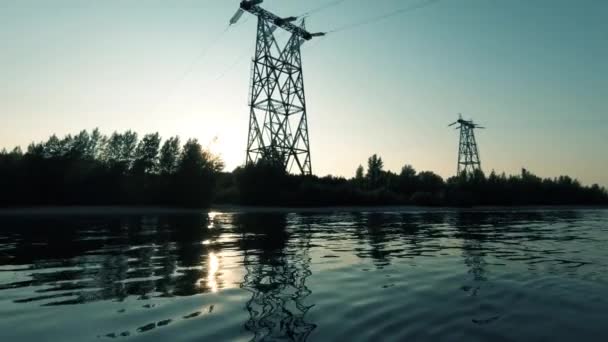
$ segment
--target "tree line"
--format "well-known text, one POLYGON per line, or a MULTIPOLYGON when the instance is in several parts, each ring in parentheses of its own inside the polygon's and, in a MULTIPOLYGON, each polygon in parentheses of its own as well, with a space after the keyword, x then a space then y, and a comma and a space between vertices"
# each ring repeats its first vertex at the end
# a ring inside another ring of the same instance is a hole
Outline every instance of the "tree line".
POLYGON ((296 176, 287 174, 282 166, 261 160, 255 164, 236 169, 231 175, 224 175, 221 181, 222 185, 218 200, 227 202, 256 205, 311 206, 340 205, 412 205, 435 206, 472 206, 476 205, 495 206, 557 205, 608 205, 608 191, 599 185, 583 186, 579 181, 566 176, 543 179, 524 169, 517 175, 496 174, 493 170, 487 177, 481 170, 470 174, 463 173, 445 180, 440 176, 431 171, 417 171, 410 165, 404 165, 399 173, 385 170, 382 158, 374 153, 367 161, 367 169, 360 165, 352 178, 336 177, 296 176))
POLYGON ((62 138, 53 135, 45 142, 30 144, 24 153, 18 146, 10 152, 4 149, 0 152, 0 206, 105 205, 159 205, 189 207, 209 206, 213 197, 217 175, 223 168, 222 161, 204 149, 196 139, 189 139, 182 145, 179 137, 171 137, 163 142, 158 133, 145 134, 140 140, 137 133, 131 131, 115 132, 108 136, 96 129, 90 132, 84 130, 75 135, 67 135, 62 138))
POLYGON ((224 165, 221 159, 204 149, 196 139, 189 139, 183 144, 178 136, 163 141, 158 133, 147 134, 140 138, 134 131, 115 132, 108 136, 96 129, 60 138, 53 134, 44 142, 30 144, 24 153, 18 146, 11 151, 0 150, 0 207, 80 205, 145 205, 191 207, 208 207, 211 203, 224 204, 294 206, 389 205, 460 206, 487 205, 513 206, 521 205, 608 205, 608 192, 598 185, 584 186, 578 181, 567 176, 543 179, 524 169, 519 175, 496 174, 493 170, 488 176, 480 171, 454 176, 446 180, 431 171, 417 171, 410 165, 403 166, 399 173, 385 170, 382 158, 375 154, 368 159, 367 167, 359 166, 351 178, 329 176, 323 177, 290 175, 282 164, 263 159, 253 164, 237 168, 232 172, 222 172, 224 165))

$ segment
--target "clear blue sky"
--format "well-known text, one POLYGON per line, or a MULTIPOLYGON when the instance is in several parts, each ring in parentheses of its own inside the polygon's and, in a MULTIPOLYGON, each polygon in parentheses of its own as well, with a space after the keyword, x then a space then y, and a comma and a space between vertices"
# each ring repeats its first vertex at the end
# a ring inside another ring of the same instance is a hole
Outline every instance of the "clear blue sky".
MULTIPOLYGON (((350 176, 374 152, 382 156, 388 169, 397 171, 407 162, 419 170, 433 170, 445 177, 455 173, 458 133, 446 127, 461 112, 489 128, 477 133, 483 169, 518 173, 522 166, 544 177, 568 174, 588 183, 608 183, 608 0, 444 0, 427 7, 366 26, 333 34, 304 46, 304 68, 314 173, 350 176)), ((255 19, 244 16, 239 25, 222 34, 238 5, 239 0, 0 0, 0 146, 27 145, 30 141, 46 139, 51 133, 64 134, 97 127, 105 132, 132 129, 140 133, 159 131, 163 136, 195 137, 223 156, 230 170, 244 161, 248 119, 247 99, 251 59, 255 37, 255 19)), ((413 4, 420 0, 349 0, 310 17, 307 24, 310 31, 326 31, 413 4)), ((332 0, 265 0, 264 7, 282 16, 300 14, 332 0)))

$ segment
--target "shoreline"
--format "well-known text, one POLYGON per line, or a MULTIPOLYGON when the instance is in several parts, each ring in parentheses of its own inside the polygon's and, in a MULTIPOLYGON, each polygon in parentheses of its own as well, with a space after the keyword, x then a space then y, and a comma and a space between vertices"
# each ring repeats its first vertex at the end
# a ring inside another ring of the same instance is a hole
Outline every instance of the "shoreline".
POLYGON ((531 211, 561 211, 584 210, 607 210, 608 206, 570 205, 505 206, 487 206, 459 207, 401 206, 390 205, 384 206, 337 206, 315 207, 295 207, 261 206, 221 205, 212 205, 211 207, 198 209, 145 206, 65 206, 31 207, 0 208, 0 216, 22 216, 26 215, 41 216, 73 215, 77 216, 105 215, 153 215, 184 214, 200 214, 212 212, 229 213, 322 213, 345 212, 367 212, 388 213, 409 212, 413 213, 420 212, 501 212, 516 211, 520 212, 531 211))

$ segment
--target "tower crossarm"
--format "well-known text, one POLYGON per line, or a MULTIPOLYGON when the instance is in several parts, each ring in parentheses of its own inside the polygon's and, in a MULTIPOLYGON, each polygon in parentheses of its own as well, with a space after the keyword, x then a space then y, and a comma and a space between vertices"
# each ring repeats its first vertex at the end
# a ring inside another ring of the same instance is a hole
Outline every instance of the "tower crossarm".
POLYGON ((325 33, 311 33, 299 26, 292 23, 298 18, 296 17, 292 17, 282 18, 264 9, 259 6, 264 0, 243 0, 240 4, 241 9, 261 18, 303 39, 308 40, 313 39, 311 38, 325 35, 325 33))

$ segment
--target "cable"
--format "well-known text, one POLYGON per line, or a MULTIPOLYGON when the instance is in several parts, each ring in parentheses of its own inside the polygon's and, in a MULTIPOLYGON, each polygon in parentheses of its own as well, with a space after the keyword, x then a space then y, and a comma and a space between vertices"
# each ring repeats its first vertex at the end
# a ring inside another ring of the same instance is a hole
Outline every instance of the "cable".
POLYGON ((178 80, 176 85, 179 85, 188 75, 200 61, 204 59, 208 52, 212 50, 212 49, 216 44, 224 35, 230 27, 228 25, 211 43, 208 47, 202 49, 195 59, 194 58, 182 75, 178 80))
POLYGON ((404 13, 424 8, 429 6, 440 1, 441 0, 425 0, 422 2, 417 4, 413 4, 403 8, 378 16, 369 18, 362 21, 350 24, 329 31, 325 34, 334 33, 354 29, 362 26, 369 25, 382 20, 404 13))
POLYGON ((230 72, 235 67, 242 62, 242 60, 250 54, 252 49, 249 49, 237 57, 232 64, 217 76, 212 82, 216 82, 220 80, 230 72))
MULTIPOLYGON (((255 45, 254 43, 253 46, 248 46, 246 50, 244 50, 242 54, 239 54, 237 58, 224 69, 215 77, 209 80, 212 84, 221 80, 240 64, 247 59, 247 57, 254 51, 255 45)), ((211 92, 202 92, 202 98, 206 98, 211 92)), ((277 36, 282 36, 285 32, 280 32, 277 36)))
MULTIPOLYGON (((222 36, 227 32, 229 28, 233 27, 235 28, 244 24, 248 21, 250 17, 248 17, 234 25, 229 25, 206 50, 205 52, 211 50, 211 46, 212 48, 222 36)), ((224 76, 222 75, 222 76, 217 78, 216 81, 222 78, 224 76)), ((200 57, 196 59, 202 59, 202 56, 200 56, 200 57)), ((197 63, 192 63, 195 64, 199 64, 197 63)), ((235 65, 237 64, 236 62, 235 65)))
POLYGON ((299 18, 307 17, 311 15, 322 11, 328 8, 336 6, 347 0, 335 0, 330 2, 326 4, 313 9, 306 12, 302 14, 297 16, 299 18))
POLYGON ((162 97, 160 101, 157 102, 153 108, 153 112, 157 112, 160 106, 167 101, 172 96, 175 91, 187 77, 221 39, 226 33, 230 28, 228 25, 224 30, 219 33, 211 43, 201 49, 199 53, 188 65, 184 70, 180 76, 167 90, 165 96, 162 97))

